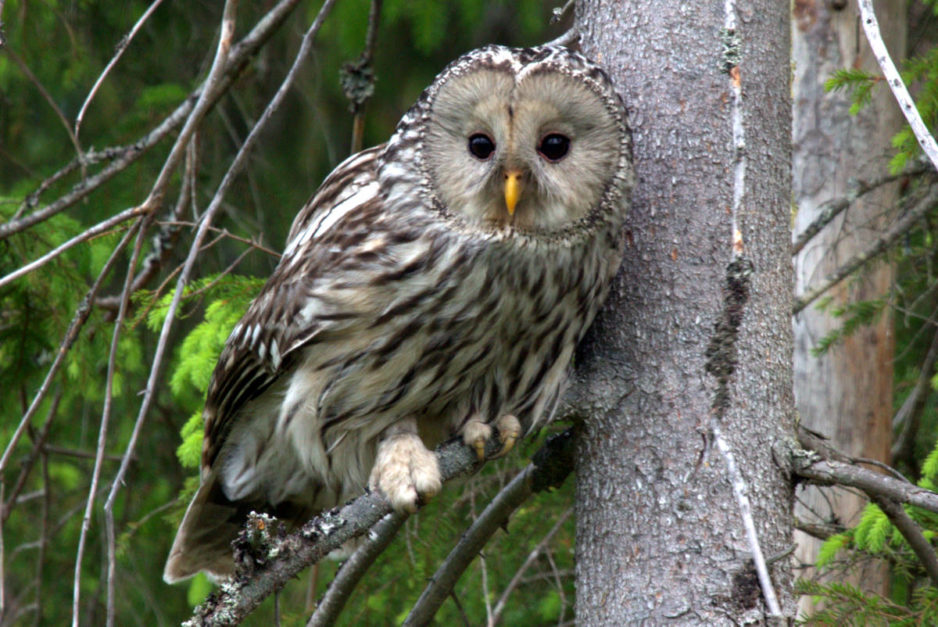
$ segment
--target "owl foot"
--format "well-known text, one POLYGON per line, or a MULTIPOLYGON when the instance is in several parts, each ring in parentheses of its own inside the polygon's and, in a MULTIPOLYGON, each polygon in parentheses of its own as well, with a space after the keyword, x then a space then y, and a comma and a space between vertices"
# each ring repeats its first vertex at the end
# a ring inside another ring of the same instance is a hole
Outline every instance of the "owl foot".
MULTIPOLYGON (((464 443, 475 449, 479 462, 486 459, 485 450, 487 441, 492 438, 492 425, 485 422, 476 414, 463 426, 461 433, 464 443)), ((499 451, 488 459, 495 459, 505 455, 512 450, 521 433, 521 424, 515 416, 507 414, 496 420, 494 424, 501 447, 499 451)))
POLYGON ((369 479, 369 488, 382 492, 396 511, 416 512, 419 503, 435 495, 440 491, 442 482, 436 455, 427 449, 416 433, 397 433, 390 436, 379 444, 377 457, 369 479))

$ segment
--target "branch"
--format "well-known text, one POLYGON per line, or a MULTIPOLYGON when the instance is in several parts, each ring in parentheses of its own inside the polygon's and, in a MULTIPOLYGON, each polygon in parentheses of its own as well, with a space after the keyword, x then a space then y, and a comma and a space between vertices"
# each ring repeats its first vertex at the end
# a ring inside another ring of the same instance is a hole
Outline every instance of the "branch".
POLYGON ((792 471, 795 475, 818 485, 840 485, 857 488, 871 496, 887 498, 898 503, 912 505, 938 514, 938 494, 905 481, 864 468, 847 461, 845 457, 832 449, 818 437, 800 429, 798 434, 800 445, 807 450, 795 451, 792 455, 792 471))
POLYGON ((76 138, 80 131, 80 127, 87 109, 102 83, 109 73, 126 50, 132 40, 143 25, 163 0, 154 0, 134 25, 129 33, 121 39, 113 57, 106 66, 92 87, 80 109, 75 121, 74 130, 76 138))
POLYGON ((449 595, 461 575, 496 531, 505 526, 511 513, 533 493, 562 484, 573 467, 574 436, 571 429, 551 438, 535 455, 533 461, 502 489, 473 523, 437 570, 402 625, 411 626, 428 624, 449 595))
POLYGON ((532 549, 524 562, 512 578, 495 605, 491 621, 491 625, 496 625, 500 620, 509 596, 520 584, 524 574, 537 558, 547 547, 553 538, 573 512, 573 508, 568 508, 557 520, 554 525, 534 548, 532 549))
POLYGON ((792 308, 792 315, 796 315, 832 287, 851 274, 864 264, 884 253, 892 244, 915 226, 938 202, 938 185, 933 185, 925 196, 919 200, 915 206, 893 224, 889 231, 879 238, 866 250, 854 256, 832 273, 819 285, 807 291, 801 296, 795 299, 792 308))
POLYGON ((890 183, 902 178, 916 176, 924 174, 929 170, 925 167, 916 167, 898 174, 888 174, 869 181, 852 180, 845 196, 827 201, 820 206, 818 217, 800 232, 792 246, 791 256, 796 255, 826 226, 858 199, 868 193, 890 183))
POLYGON ((930 543, 924 536, 921 530, 899 503, 879 495, 871 495, 871 500, 875 502, 905 538, 920 561, 931 579, 934 586, 938 586, 938 558, 930 543))
POLYGON ((385 517, 371 529, 368 540, 361 546, 343 563, 317 607, 305 627, 326 627, 333 625, 360 580, 377 558, 390 544, 408 517, 407 513, 393 512, 385 517))
MULTIPOLYGON (((305 568, 317 562, 349 540, 361 535, 392 511, 388 502, 380 493, 368 492, 343 506, 324 512, 304 525, 301 529, 282 538, 266 538, 262 545, 252 547, 243 538, 253 531, 244 532, 235 545, 239 556, 239 568, 234 578, 195 610, 193 616, 187 624, 191 626, 226 625, 236 624, 241 620, 268 596, 279 590, 305 568), (275 559, 264 559, 275 554, 275 559)), ((439 446, 437 453, 442 479, 446 481, 475 470, 479 462, 474 449, 466 446, 458 439, 439 446)), ((494 437, 487 444, 486 455, 494 455, 501 446, 494 437)))
POLYGON ((938 331, 936 331, 927 354, 919 372, 919 376, 913 389, 893 418, 893 427, 901 426, 901 431, 891 450, 891 458, 893 462, 911 455, 913 443, 918 430, 920 419, 926 405, 931 389, 931 381, 938 355, 938 331))
POLYGON ((889 86, 892 91, 918 142, 935 169, 938 170, 938 145, 922 119, 882 39, 872 0, 859 0, 858 4, 864 30, 871 48, 889 86))

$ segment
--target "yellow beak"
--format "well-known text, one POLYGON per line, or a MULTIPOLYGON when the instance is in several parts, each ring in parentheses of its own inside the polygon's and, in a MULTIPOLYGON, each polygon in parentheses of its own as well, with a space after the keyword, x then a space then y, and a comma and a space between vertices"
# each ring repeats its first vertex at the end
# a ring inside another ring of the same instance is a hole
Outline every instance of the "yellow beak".
POLYGON ((521 170, 513 169, 505 172, 505 190, 504 188, 506 206, 510 216, 513 215, 516 206, 521 194, 522 189, 521 170))

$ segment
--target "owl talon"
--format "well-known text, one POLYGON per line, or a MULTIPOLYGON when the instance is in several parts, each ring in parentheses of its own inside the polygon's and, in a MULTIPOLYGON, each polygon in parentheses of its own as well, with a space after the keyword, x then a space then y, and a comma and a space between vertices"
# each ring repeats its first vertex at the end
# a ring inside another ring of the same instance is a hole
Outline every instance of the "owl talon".
POLYGON ((498 419, 495 424, 502 447, 491 459, 496 459, 508 454, 513 448, 521 434, 521 427, 520 423, 516 417, 510 414, 506 414, 498 419))
POLYGON ((400 432, 379 443, 378 454, 369 481, 369 487, 384 494, 395 510, 412 513, 416 512, 419 504, 440 492, 442 482, 436 455, 427 449, 417 434, 400 432))
POLYGON ((492 429, 490 425, 482 421, 480 417, 474 416, 466 423, 462 429, 462 437, 465 444, 473 448, 476 452, 479 463, 486 459, 485 453, 486 443, 491 437, 492 433, 492 429))

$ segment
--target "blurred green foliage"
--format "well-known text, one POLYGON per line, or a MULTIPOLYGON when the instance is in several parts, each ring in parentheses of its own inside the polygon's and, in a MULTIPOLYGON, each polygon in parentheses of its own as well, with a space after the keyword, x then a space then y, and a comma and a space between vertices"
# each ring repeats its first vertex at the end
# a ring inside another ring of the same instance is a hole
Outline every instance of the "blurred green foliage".
MULTIPOLYGON (((249 239, 279 251, 294 215, 326 174, 348 154, 352 120, 338 80, 340 66, 360 55, 367 27, 368 1, 340 0, 318 36, 314 53, 229 195, 217 226, 222 234, 200 256, 197 272, 185 295, 155 398, 115 510, 117 541, 116 624, 179 624, 211 587, 202 576, 183 586, 167 587, 161 580, 162 565, 186 500, 195 488, 201 432, 199 412, 210 373, 227 334, 276 262, 276 257, 245 243, 249 239), (228 266, 247 251, 235 269, 228 266)), ((6 608, 3 624, 64 624, 70 620, 75 556, 101 418, 114 309, 95 307, 2 478, 10 516, 3 526, 6 608), (40 453, 13 503, 9 497, 38 439, 54 399, 59 399, 40 453)), ((7 47, 0 51, 0 223, 41 208, 82 183, 82 168, 75 168, 47 187, 35 202, 26 202, 44 180, 76 158, 75 146, 50 100, 71 125, 95 80, 149 2, 6 0, 0 18, 7 47)), ((559 35, 568 24, 549 26, 550 11, 563 2, 457 0, 387 0, 383 6, 374 65, 378 83, 366 109, 364 145, 386 141, 401 115, 446 63, 465 51, 490 42, 529 46, 559 35)), ((84 151, 133 145, 165 118, 201 83, 212 61, 222 2, 162 3, 139 32, 91 102, 77 138, 84 151)), ((0 439, 6 446, 46 373, 77 307, 124 232, 121 227, 68 250, 46 266, 0 289, 0 439)), ((520 451, 447 490, 415 517, 376 564, 349 603, 340 624, 392 624, 404 616, 429 577, 473 517, 538 447, 531 441, 520 451)), ((121 335, 102 481, 81 571, 81 624, 104 623, 106 557, 102 505, 133 428, 177 270, 192 240, 188 227, 158 276, 135 296, 121 335)), ((235 153, 284 76, 320 3, 302 3, 253 59, 199 128, 195 205, 184 219, 190 221, 207 205, 235 153)), ((455 592, 462 609, 447 601, 437 618, 440 623, 479 624, 530 551, 572 501, 569 482, 560 492, 542 495, 523 506, 485 552, 485 591, 480 560, 463 576, 455 592)), ((0 277, 14 270, 102 220, 139 203, 147 196, 173 140, 174 134, 67 211, 0 242, 0 277)), ((573 522, 570 518, 512 596, 502 624, 544 624, 572 617, 573 522)), ((308 600, 321 596, 336 567, 327 561, 281 594, 282 625, 305 624, 308 600)), ((240 4, 237 34, 243 36, 273 3, 240 4)), ((104 296, 119 294, 129 256, 126 250, 103 288, 104 296)), ((247 624, 270 624, 271 603, 267 603, 247 624)), ((89 177, 109 161, 85 165, 89 177)), ((176 179, 167 198, 173 198, 180 184, 176 179)))

